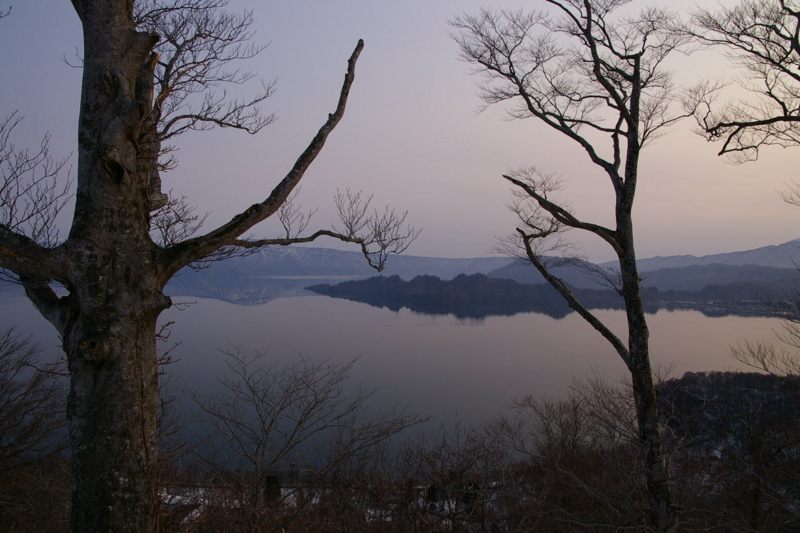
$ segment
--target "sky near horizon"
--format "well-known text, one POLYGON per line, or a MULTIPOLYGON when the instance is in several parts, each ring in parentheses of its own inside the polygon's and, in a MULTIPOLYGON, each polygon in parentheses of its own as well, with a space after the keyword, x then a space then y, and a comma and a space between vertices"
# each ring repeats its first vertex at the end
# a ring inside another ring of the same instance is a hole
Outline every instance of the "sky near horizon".
MULTIPOLYGON (((470 66, 461 61, 447 21, 462 13, 475 13, 481 8, 535 8, 540 2, 464 0, 296 0, 279 2, 231 0, 228 11, 254 10, 255 43, 270 44, 261 54, 241 66, 267 80, 277 80, 277 92, 264 104, 264 112, 278 114, 278 121, 253 137, 238 131, 189 132, 178 139, 179 168, 164 175, 164 188, 187 196, 200 213, 209 213, 205 230, 225 222, 252 203, 263 200, 288 170, 335 106, 348 58, 360 37, 366 40, 345 116, 304 178, 299 200, 307 208, 320 207, 311 225, 326 228, 335 221, 332 198, 337 189, 361 190, 373 194, 376 207, 388 204, 409 212, 408 220, 424 232, 406 253, 425 256, 468 257, 489 255, 497 236, 512 232, 516 221, 505 205, 511 200, 510 189, 500 175, 512 168, 532 165, 561 174, 569 183, 564 194, 578 215, 593 222, 609 223, 614 204, 609 182, 589 163, 579 147, 532 120, 509 121, 501 107, 477 113, 481 104, 470 66)), ((782 243, 799 237, 800 208, 783 203, 778 193, 788 182, 797 181, 800 149, 766 148, 756 162, 733 166, 715 155, 719 147, 692 133, 692 123, 684 121, 643 152, 635 212, 637 256, 723 253, 782 243)), ((15 145, 35 148, 45 133, 50 132, 52 151, 76 164, 80 69, 68 66, 64 60, 81 55, 80 23, 68 0, 0 0, 0 10, 13 6, 11 15, 0 22, 0 118, 16 110, 26 118, 15 132, 15 145)), ((680 84, 691 84, 707 76, 733 76, 724 57, 715 51, 673 56, 668 63, 680 84)), ((592 261, 610 260, 613 254, 603 242, 571 233, 592 261)), ((680 0, 669 5, 685 15, 692 5, 713 8, 720 2, 680 0)), ((255 236, 277 236, 277 225, 270 223, 255 228, 255 236)), ((257 83, 242 88, 242 96, 259 88, 257 83)), ((314 246, 336 246, 330 241, 318 240, 314 246)), ((654 3, 634 0, 630 8, 654 3)))

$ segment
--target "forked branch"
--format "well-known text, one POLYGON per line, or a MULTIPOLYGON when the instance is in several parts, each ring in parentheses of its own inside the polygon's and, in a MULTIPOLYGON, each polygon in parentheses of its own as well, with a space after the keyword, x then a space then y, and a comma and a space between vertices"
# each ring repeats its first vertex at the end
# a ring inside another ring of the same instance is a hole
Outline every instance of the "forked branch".
POLYGON ((54 247, 58 241, 58 231, 55 223, 58 215, 71 198, 72 179, 68 172, 66 179, 58 179, 63 173, 67 159, 57 160, 51 156, 49 146, 49 135, 44 137, 38 150, 17 149, 11 140, 11 134, 22 119, 14 113, 0 122, 0 225, 4 230, 24 235, 44 247, 54 247))
POLYGON ((168 262, 165 266, 165 274, 169 276, 184 266, 203 259, 222 247, 239 245, 238 238, 254 226, 277 212, 298 184, 306 171, 322 149, 329 135, 343 118, 349 93, 355 77, 355 65, 364 45, 363 40, 360 40, 348 61, 348 66, 336 109, 328 118, 308 146, 296 161, 293 167, 275 188, 266 200, 249 208, 235 217, 228 223, 205 235, 187 240, 167 249, 168 262))
POLYGON ((421 231, 406 224, 407 211, 399 213, 394 209, 386 206, 382 212, 370 208, 372 197, 364 198, 361 192, 353 193, 348 189, 344 192, 337 192, 335 200, 341 227, 334 226, 331 230, 319 230, 312 234, 304 237, 299 236, 315 211, 305 214, 293 203, 292 198, 280 208, 279 214, 285 233, 284 237, 253 240, 237 239, 228 253, 228 257, 245 252, 271 245, 287 245, 312 242, 321 237, 328 237, 359 245, 370 266, 380 272, 384 269, 387 260, 390 255, 403 253, 418 236, 421 231))

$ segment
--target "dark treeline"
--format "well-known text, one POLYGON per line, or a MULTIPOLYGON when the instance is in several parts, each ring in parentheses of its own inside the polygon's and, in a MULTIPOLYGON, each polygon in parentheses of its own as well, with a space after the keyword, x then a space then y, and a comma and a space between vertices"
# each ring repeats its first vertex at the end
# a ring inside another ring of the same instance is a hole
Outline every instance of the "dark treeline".
POLYGON ((397 276, 376 276, 369 279, 343 282, 336 285, 323 284, 310 286, 307 290, 329 296, 361 302, 378 307, 385 307, 397 312, 404 307, 416 312, 427 314, 453 314, 460 318, 481 318, 491 315, 507 316, 525 312, 539 312, 561 319, 569 313, 569 307, 552 288, 544 284, 530 285, 521 284, 511 280, 490 278, 482 274, 468 275, 462 274, 449 281, 428 275, 418 276, 407 282, 397 276))
MULTIPOLYGON (((528 284, 506 279, 488 277, 482 274, 467 275, 462 274, 449 281, 425 274, 406 282, 398 276, 377 276, 362 280, 346 281, 335 285, 323 284, 308 286, 307 290, 332 297, 356 301, 397 311, 405 307, 415 312, 433 315, 451 314, 459 318, 484 318, 488 316, 507 316, 527 312, 535 312, 562 319, 572 311, 561 297, 548 283, 528 284)), ((682 308, 697 309, 709 316, 770 314, 769 306, 759 299, 758 287, 743 284, 732 284, 725 286, 709 286, 699 291, 658 290, 652 287, 642 288, 642 294, 647 312, 653 313, 662 308, 682 308)), ((590 309, 624 309, 623 302, 617 291, 571 287, 572 292, 590 309)))

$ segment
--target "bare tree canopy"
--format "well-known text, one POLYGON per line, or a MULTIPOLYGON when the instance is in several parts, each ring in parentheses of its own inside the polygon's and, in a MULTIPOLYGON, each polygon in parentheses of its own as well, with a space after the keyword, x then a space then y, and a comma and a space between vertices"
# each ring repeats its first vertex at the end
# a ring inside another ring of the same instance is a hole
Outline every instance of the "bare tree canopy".
POLYGON ((30 338, 23 337, 14 327, 0 333, 0 474, 10 470, 39 455, 58 452, 64 448, 65 433, 64 402, 65 390, 56 365, 38 366, 40 349, 30 338))
POLYGON ((227 6, 227 0, 140 0, 135 3, 135 21, 139 30, 158 34, 161 38, 153 50, 158 56, 154 70, 155 86, 154 113, 158 119, 158 137, 162 142, 189 130, 202 130, 217 126, 241 129, 254 134, 274 121, 275 114, 263 115, 259 105, 273 93, 274 83, 262 83, 262 90, 249 99, 228 101, 224 88, 218 94, 216 89, 227 85, 242 85, 255 77, 252 72, 243 72, 235 67, 236 62, 253 58, 265 47, 251 43, 253 33, 250 27, 253 21, 252 12, 235 15, 221 10, 227 6), (193 100, 194 94, 201 97, 193 100))
POLYGON ((629 0, 547 0, 551 11, 532 12, 483 10, 477 15, 462 15, 452 21, 463 60, 475 65, 475 72, 485 77, 480 94, 487 105, 506 103, 513 118, 534 118, 574 142, 609 182, 615 196, 615 227, 608 227, 585 220, 558 198, 564 183, 558 175, 530 167, 510 172, 503 177, 515 186, 515 200, 511 206, 520 221, 515 234, 501 241, 499 249, 529 260, 570 305, 615 348, 631 374, 648 497, 639 525, 655 531, 673 531, 678 523, 677 509, 672 502, 660 432, 658 410, 649 354, 649 333, 642 304, 635 253, 632 211, 638 180, 641 149, 687 114, 674 108, 676 97, 670 74, 661 67, 667 56, 688 42, 688 37, 674 31, 676 16, 663 8, 649 8, 634 16, 618 17, 614 12, 629 0), (548 268, 569 262, 580 264, 563 232, 574 229, 588 232, 608 242, 620 260, 618 270, 597 269, 591 273, 619 292, 625 302, 628 331, 627 343, 578 300, 564 281, 553 275, 548 268))
POLYGON ((13 113, 0 122, 0 227, 25 235, 41 246, 52 247, 58 243, 58 233, 55 223, 56 218, 69 200, 72 181, 71 176, 63 177, 66 160, 55 160, 50 153, 49 144, 49 135, 44 137, 39 147, 35 152, 25 149, 17 149, 12 141, 13 131, 23 118, 13 113))
POLYGON ((687 106, 693 110, 701 131, 709 141, 721 141, 720 155, 728 155, 733 162, 742 162, 757 159, 761 147, 773 145, 784 147, 797 145, 800 137, 800 74, 797 69, 800 59, 800 5, 794 0, 745 0, 735 6, 714 11, 699 9, 693 14, 694 28, 687 33, 704 45, 722 49, 733 65, 745 71, 736 82, 751 95, 718 106, 714 105, 722 84, 705 82, 694 88, 687 96, 687 106))
POLYGON ((232 476, 244 496, 235 504, 221 506, 236 509, 229 512, 243 518, 248 530, 274 529, 287 528, 311 507, 313 498, 301 499, 296 494, 280 493, 271 494, 264 490, 280 472, 290 472, 310 485, 343 473, 352 467, 356 469, 398 433, 425 420, 402 411, 391 411, 372 416, 366 415, 367 403, 375 391, 346 387, 354 361, 342 364, 302 357, 282 367, 268 364, 265 351, 257 351, 250 355, 244 354, 239 345, 223 351, 230 373, 219 379, 226 392, 222 395, 194 398, 199 410, 198 418, 206 422, 211 429, 204 455, 210 464, 220 467, 216 458, 232 455, 241 466, 232 476), (296 507, 292 513, 286 510, 290 497, 296 507))

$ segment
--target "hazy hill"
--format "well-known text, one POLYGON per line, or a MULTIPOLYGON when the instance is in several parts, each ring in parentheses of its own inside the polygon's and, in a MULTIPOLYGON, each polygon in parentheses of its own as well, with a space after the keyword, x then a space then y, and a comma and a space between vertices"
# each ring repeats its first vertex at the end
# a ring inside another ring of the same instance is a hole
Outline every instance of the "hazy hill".
MULTIPOLYGON (((362 254, 355 251, 343 251, 321 248, 285 247, 266 247, 251 255, 211 264, 208 268, 198 271, 186 268, 170 281, 166 289, 168 295, 214 298, 240 304, 261 304, 278 297, 303 294, 305 286, 334 278, 343 279, 358 279, 377 275, 376 271, 368 266, 362 254)), ((402 255, 391 257, 383 274, 399 276, 404 279, 411 279, 417 276, 429 274, 444 279, 451 279, 462 273, 470 274, 485 273, 510 263, 511 259, 503 257, 494 257, 455 259, 402 255)))
MULTIPOLYGON (((642 273, 642 287, 654 287, 662 291, 672 290, 683 291, 698 291, 708 286, 718 286, 739 285, 744 292, 763 292, 776 296, 791 290, 800 290, 800 273, 794 268, 780 268, 763 266, 743 265, 706 264, 646 271, 642 273)), ((488 272, 488 277, 510 279, 521 283, 534 284, 546 282, 535 268, 528 263, 519 262, 488 272)), ((552 271, 573 287, 597 289, 607 288, 585 271, 575 267, 560 267, 552 271)))
MULTIPOLYGON (((509 264, 488 272, 487 276, 494 278, 500 278, 513 280, 519 283, 532 284, 545 283, 545 280, 532 264, 528 262, 520 260, 516 260, 509 264)), ((599 284, 596 278, 589 275, 586 271, 574 266, 553 268, 551 271, 566 282, 574 287, 583 288, 606 288, 599 284)))
MULTIPOLYGON (((639 260, 638 264, 641 271, 648 271, 669 268, 703 265, 718 264, 735 266, 750 265, 765 266, 783 268, 795 268, 793 258, 800 263, 800 238, 783 244, 763 247, 752 250, 709 255, 697 257, 690 255, 669 256, 665 257, 658 256, 639 260)), ((603 265, 613 265, 613 263, 607 263, 603 265)))
POLYGON ((666 268, 655 270, 645 271, 641 274, 643 287, 655 287, 661 290, 672 290, 697 291, 709 286, 719 285, 756 284, 765 288, 770 287, 780 291, 800 289, 800 273, 794 268, 779 268, 747 264, 739 266, 722 264, 704 264, 673 268, 666 268))

